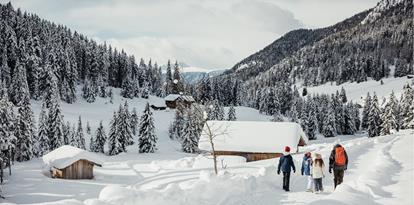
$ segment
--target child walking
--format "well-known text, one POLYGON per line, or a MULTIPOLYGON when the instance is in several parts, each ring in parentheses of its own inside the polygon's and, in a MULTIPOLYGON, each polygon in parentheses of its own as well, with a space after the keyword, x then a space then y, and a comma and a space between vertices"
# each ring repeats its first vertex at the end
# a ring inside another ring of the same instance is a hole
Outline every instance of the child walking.
POLYGON ((301 174, 306 176, 308 181, 307 184, 306 191, 309 192, 313 192, 312 186, 314 181, 311 175, 311 171, 312 161, 311 153, 310 152, 306 152, 303 158, 301 170, 301 174))
POLYGON ((312 166, 312 176, 314 180, 315 188, 315 193, 318 193, 323 192, 322 178, 325 177, 325 167, 324 162, 321 155, 320 154, 316 154, 316 156, 312 166))
POLYGON ((288 192, 289 191, 290 191, 289 187, 290 175, 291 169, 292 167, 294 174, 296 170, 295 167, 292 157, 290 154, 290 147, 286 146, 285 149, 284 155, 280 157, 277 172, 279 175, 281 170, 283 173, 283 189, 288 192))

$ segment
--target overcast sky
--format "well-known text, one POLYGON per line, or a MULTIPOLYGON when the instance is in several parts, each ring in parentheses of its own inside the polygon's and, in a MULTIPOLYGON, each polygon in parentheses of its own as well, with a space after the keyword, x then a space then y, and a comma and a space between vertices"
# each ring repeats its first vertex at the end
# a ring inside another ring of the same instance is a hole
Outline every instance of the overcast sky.
MULTIPOLYGON (((161 64, 165 64, 167 59, 176 59, 189 65, 211 69, 229 68, 242 59, 264 47, 292 29, 303 28, 316 28, 328 26, 376 5, 377 0, 12 0, 13 6, 37 14, 41 17, 69 27, 99 41, 107 41, 112 45, 123 49, 139 58, 147 60, 151 58, 161 64)), ((3 4, 8 1, 0 0, 3 4)))

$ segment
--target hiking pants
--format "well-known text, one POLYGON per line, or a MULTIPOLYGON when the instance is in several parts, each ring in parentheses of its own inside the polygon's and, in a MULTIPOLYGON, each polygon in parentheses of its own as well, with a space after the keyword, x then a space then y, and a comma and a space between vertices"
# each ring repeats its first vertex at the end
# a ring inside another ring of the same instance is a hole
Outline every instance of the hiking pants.
POLYGON ((315 187, 315 191, 323 191, 322 178, 316 178, 314 179, 315 187))
POLYGON ((307 190, 311 190, 312 188, 312 187, 314 180, 312 177, 313 176, 308 175, 310 176, 306 176, 308 177, 307 188, 307 190))
POLYGON ((287 191, 289 190, 290 173, 291 172, 283 172, 283 189, 287 191))
POLYGON ((340 184, 343 182, 344 172, 344 170, 342 169, 334 169, 334 188, 335 188, 340 184))

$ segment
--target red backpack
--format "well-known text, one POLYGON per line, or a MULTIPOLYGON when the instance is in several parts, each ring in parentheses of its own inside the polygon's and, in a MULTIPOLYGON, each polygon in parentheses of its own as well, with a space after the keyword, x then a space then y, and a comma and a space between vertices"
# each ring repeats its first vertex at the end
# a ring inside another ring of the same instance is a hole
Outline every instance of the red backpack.
POLYGON ((341 166, 345 165, 346 162, 345 151, 343 147, 337 147, 335 150, 335 164, 339 166, 341 166))

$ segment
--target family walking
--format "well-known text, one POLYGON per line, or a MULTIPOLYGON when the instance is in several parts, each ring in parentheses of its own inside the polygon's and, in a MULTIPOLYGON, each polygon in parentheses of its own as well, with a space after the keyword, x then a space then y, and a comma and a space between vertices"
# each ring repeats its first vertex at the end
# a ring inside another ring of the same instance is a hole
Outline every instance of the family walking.
MULTIPOLYGON (((325 176, 325 164, 322 158, 322 155, 318 153, 314 153, 313 156, 310 152, 304 153, 301 169, 301 174, 307 177, 306 191, 311 192, 318 193, 323 192, 323 185, 322 180, 325 176)), ((348 162, 348 158, 347 154, 345 150, 341 145, 337 144, 334 147, 329 158, 329 173, 332 173, 332 169, 334 172, 334 186, 335 188, 343 182, 344 172, 347 168, 348 162)), ((292 157, 290 154, 290 147, 286 146, 283 155, 280 157, 278 167, 277 173, 283 172, 283 189, 286 191, 290 191, 289 186, 291 169, 295 174, 296 170, 292 157)))

